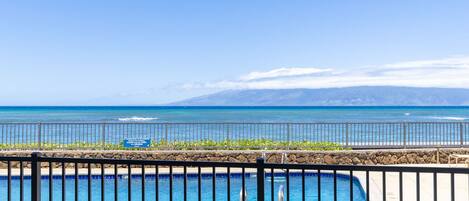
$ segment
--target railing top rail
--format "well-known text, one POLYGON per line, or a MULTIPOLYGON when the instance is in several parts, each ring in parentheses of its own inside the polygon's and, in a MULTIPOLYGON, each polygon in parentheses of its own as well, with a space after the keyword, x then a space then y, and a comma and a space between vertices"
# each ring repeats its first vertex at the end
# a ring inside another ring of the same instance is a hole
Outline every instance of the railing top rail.
POLYGON ((175 161, 153 160, 143 160, 121 159, 100 159, 78 158, 68 158, 46 157, 41 157, 38 159, 42 162, 53 162, 76 163, 81 163, 104 164, 120 164, 143 165, 153 165, 176 166, 183 166, 206 167, 222 167, 253 168, 257 167, 255 163, 247 163, 225 162, 216 162, 194 161, 175 161))
MULTIPOLYGON (((314 164, 291 164, 269 163, 264 163, 261 167, 268 169, 272 168, 274 169, 321 170, 353 171, 374 171, 378 172, 382 171, 389 172, 412 172, 431 173, 435 172, 440 173, 452 173, 469 174, 469 168, 451 167, 429 167, 407 166, 361 165, 336 165, 314 164)), ((197 167, 222 167, 245 168, 258 168, 260 164, 254 163, 222 162, 192 161, 182 161, 160 160, 144 160, 122 159, 108 159, 86 158, 70 158, 48 157, 40 157, 37 159, 41 162, 74 163, 87 164, 87 163, 96 164, 119 164, 142 165, 176 166, 197 167)), ((0 157, 0 161, 22 161, 27 162, 32 160, 32 157, 0 157)))
POLYGON ((389 172, 415 172, 430 173, 434 172, 441 173, 469 173, 469 168, 451 167, 429 167, 407 166, 395 166, 373 165, 336 165, 314 164, 281 164, 267 163, 263 166, 266 168, 283 169, 294 169, 317 170, 329 170, 348 171, 352 170, 353 171, 374 171, 378 172, 382 171, 389 172))
POLYGON ((0 159, 0 161, 20 161, 27 162, 32 160, 32 158, 30 157, 15 157, 5 156, 1 156, 0 159))

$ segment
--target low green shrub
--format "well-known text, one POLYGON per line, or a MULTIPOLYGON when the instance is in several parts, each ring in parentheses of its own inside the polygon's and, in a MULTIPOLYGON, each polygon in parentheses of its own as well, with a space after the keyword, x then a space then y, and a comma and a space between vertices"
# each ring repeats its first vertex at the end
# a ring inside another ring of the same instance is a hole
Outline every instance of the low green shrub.
MULTIPOLYGON (((122 142, 119 144, 113 144, 93 143, 79 142, 66 144, 54 143, 41 143, 41 150, 56 150, 65 149, 69 150, 78 149, 103 150, 144 150, 148 149, 153 150, 288 150, 343 150, 347 149, 339 144, 330 142, 293 141, 292 142, 282 141, 276 141, 264 139, 255 139, 253 140, 229 140, 217 141, 211 140, 189 141, 178 141, 172 142, 162 141, 152 142, 150 148, 131 148, 129 149, 124 147, 122 142)), ((33 150, 38 149, 38 143, 25 143, 23 144, 0 144, 0 150, 33 150)))

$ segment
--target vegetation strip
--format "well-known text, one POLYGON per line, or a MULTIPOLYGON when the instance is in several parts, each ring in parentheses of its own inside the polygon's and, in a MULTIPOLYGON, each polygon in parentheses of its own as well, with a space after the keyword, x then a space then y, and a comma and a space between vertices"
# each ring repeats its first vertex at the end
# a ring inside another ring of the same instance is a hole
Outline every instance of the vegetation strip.
MULTIPOLYGON (((287 149, 292 150, 347 150, 340 144, 329 142, 292 141, 293 142, 258 139, 259 140, 233 140, 215 141, 211 140, 189 141, 165 142, 167 141, 152 142, 149 148, 125 148, 122 141, 120 144, 87 143, 79 142, 66 144, 54 143, 41 143, 40 148, 43 150, 66 149, 93 149, 100 150, 98 149, 113 150, 164 150, 283 150, 287 149)), ((36 149, 40 146, 36 143, 26 143, 24 144, 17 144, 13 145, 9 144, 0 144, 0 149, 6 150, 11 149, 36 149)))

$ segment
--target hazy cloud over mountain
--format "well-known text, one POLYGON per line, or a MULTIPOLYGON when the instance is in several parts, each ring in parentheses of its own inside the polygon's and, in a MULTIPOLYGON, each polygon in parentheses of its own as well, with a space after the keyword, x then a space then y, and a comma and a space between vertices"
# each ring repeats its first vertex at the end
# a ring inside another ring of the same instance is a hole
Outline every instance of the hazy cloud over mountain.
POLYGON ((183 86, 185 88, 202 88, 225 89, 281 89, 304 88, 318 88, 341 87, 366 86, 398 86, 421 87, 442 87, 469 88, 469 56, 457 56, 440 59, 399 62, 395 63, 344 70, 333 68, 307 67, 303 68, 279 68, 264 72, 256 71, 241 76, 237 79, 202 83, 190 83, 183 86))
POLYGON ((285 78, 299 76, 311 76, 326 72, 330 72, 333 70, 331 69, 330 69, 308 68, 280 68, 265 72, 252 72, 246 75, 241 77, 240 80, 245 81, 249 81, 265 79, 272 79, 285 78))

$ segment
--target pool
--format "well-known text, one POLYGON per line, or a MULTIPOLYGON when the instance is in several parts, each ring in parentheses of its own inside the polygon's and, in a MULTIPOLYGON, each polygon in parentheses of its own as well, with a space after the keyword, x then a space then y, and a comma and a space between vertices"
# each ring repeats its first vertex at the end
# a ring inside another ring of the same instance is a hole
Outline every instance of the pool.
MULTIPOLYGON (((321 200, 327 201, 333 199, 333 174, 321 173, 321 200)), ((302 178, 300 173, 290 173, 290 201, 301 200, 302 192, 302 178)), ((317 173, 306 173, 305 178, 305 188, 306 200, 317 200, 317 173)), ((338 200, 343 201, 349 200, 350 194, 350 177, 346 175, 337 174, 338 200)), ((217 174, 215 182, 216 200, 224 201, 227 200, 227 174, 217 174)), ((232 173, 230 176, 230 199, 233 201, 239 201, 240 194, 242 183, 242 176, 238 173, 232 173)), ((198 200, 198 179, 197 174, 188 174, 187 185, 187 200, 198 200)), ((212 201, 212 174, 202 174, 201 180, 202 186, 202 200, 207 201, 212 201)), ((176 173, 173 177, 173 200, 182 201, 183 197, 184 176, 176 173)), ((256 175, 251 173, 246 173, 246 181, 247 199, 250 201, 256 200, 257 192, 256 179, 256 175)), ((169 201, 169 176, 167 175, 159 175, 158 184, 159 188, 158 193, 159 200, 169 201)), ((140 201, 142 198, 142 179, 140 175, 132 175, 132 200, 140 201)), ((156 196, 155 175, 146 175, 145 195, 147 200, 155 200, 156 196)), ((118 199, 123 201, 127 200, 128 190, 127 191, 128 179, 128 175, 118 175, 118 199)), ((101 175, 92 176, 92 200, 101 200, 101 175)), ((114 176, 105 176, 105 200, 114 200, 114 176)), ((88 181, 86 176, 79 176, 78 182, 79 200, 87 200, 88 181)), ((62 182, 60 176, 53 176, 53 200, 62 200, 62 182)), ((357 178, 353 178, 353 192, 355 201, 365 201, 365 193, 360 184, 357 178)), ((66 176, 66 200, 74 200, 74 193, 75 185, 74 176, 66 176)), ((277 200, 277 194, 278 190, 281 185, 286 186, 286 181, 285 174, 281 173, 274 173, 274 190, 275 200, 277 200)), ((20 182, 19 177, 13 176, 11 181, 12 187, 12 200, 20 200, 20 182)), ((42 176, 42 200, 49 200, 49 182, 47 176, 42 176)), ((7 178, 3 176, 0 179, 0 200, 7 200, 7 178)), ((271 200, 271 186, 270 173, 267 172, 265 184, 265 200, 271 200)), ((31 200, 30 195, 30 177, 24 177, 24 201, 31 200)), ((287 194, 287 190, 285 186, 285 197, 287 194)))

